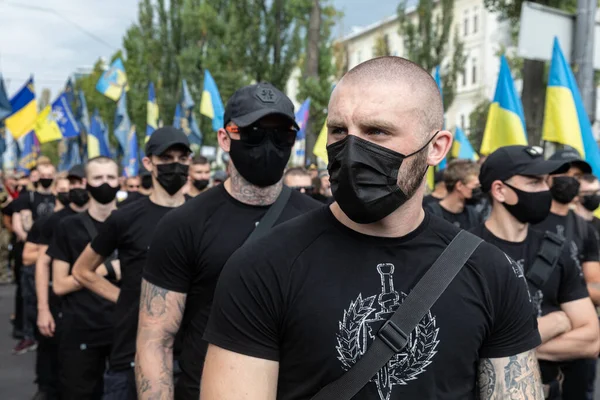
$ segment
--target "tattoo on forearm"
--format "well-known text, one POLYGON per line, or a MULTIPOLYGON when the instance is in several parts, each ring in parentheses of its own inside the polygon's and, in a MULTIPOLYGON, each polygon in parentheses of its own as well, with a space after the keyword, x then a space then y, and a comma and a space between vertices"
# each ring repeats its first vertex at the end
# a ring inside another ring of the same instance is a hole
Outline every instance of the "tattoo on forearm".
POLYGON ((160 316, 164 314, 166 310, 166 298, 167 290, 148 283, 144 280, 142 281, 141 296, 141 306, 145 312, 151 316, 156 317, 160 316))
POLYGON ((529 352, 506 358, 498 359, 482 359, 479 367, 478 388, 481 400, 499 400, 504 399, 527 400, 540 400, 544 399, 538 363, 533 350, 529 352))

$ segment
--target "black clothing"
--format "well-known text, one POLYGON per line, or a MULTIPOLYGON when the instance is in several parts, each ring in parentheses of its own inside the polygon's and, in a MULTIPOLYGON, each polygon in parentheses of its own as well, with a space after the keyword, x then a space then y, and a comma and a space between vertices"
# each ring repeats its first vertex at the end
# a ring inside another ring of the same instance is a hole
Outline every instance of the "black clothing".
MULTIPOLYGON (((217 286, 209 322, 204 337, 208 342, 234 352, 279 362, 278 400, 309 399, 323 386, 338 378, 364 354, 376 333, 460 230, 428 212, 420 226, 404 237, 386 238, 363 235, 346 227, 335 218, 329 209, 324 208, 306 214, 276 228, 267 236, 240 249, 230 258, 223 270, 217 286)), ((483 242, 410 336, 407 350, 390 360, 383 370, 353 398, 358 400, 403 399, 479 399, 476 386, 479 359, 509 357, 532 349, 540 344, 536 320, 532 313, 527 288, 508 257, 492 245, 483 242)))
POLYGON ((423 201, 423 207, 426 207, 428 204, 433 203, 439 203, 442 199, 437 198, 430 194, 431 195, 424 196, 423 201))
POLYGON ((52 215, 55 205, 55 196, 52 194, 42 194, 38 192, 28 192, 22 194, 18 197, 14 206, 14 212, 20 212, 24 210, 30 210, 32 214, 32 218, 35 223, 38 217, 52 215))
MULTIPOLYGON (((182 322, 183 340, 183 349, 180 360, 182 375, 176 388, 177 398, 198 400, 199 394, 199 385, 207 344, 202 338, 211 308, 214 290, 222 268, 227 260, 244 242, 256 225, 268 210, 269 206, 252 206, 239 202, 228 193, 223 185, 219 185, 189 201, 163 218, 158 226, 148 254, 147 264, 144 273, 144 279, 154 285, 179 293, 187 293, 186 306, 182 322)), ((291 195, 277 223, 281 223, 322 205, 309 197, 293 190, 291 195)))
POLYGON ((146 196, 138 192, 128 192, 128 196, 122 201, 117 203, 117 208, 122 208, 134 202, 143 198, 147 198, 149 196, 146 196))
POLYGON ((447 210, 438 202, 429 202, 424 208, 431 213, 443 219, 457 227, 466 230, 470 230, 483 222, 480 215, 473 206, 465 205, 463 211, 459 213, 454 213, 447 210))

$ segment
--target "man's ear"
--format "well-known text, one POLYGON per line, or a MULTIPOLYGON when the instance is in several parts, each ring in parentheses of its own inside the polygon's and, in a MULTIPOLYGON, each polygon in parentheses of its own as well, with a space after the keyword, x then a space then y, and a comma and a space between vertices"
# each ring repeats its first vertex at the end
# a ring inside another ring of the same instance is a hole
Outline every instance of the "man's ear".
POLYGON ((231 140, 225 129, 221 128, 217 131, 217 136, 218 142, 220 147, 224 152, 229 153, 231 145, 231 140))

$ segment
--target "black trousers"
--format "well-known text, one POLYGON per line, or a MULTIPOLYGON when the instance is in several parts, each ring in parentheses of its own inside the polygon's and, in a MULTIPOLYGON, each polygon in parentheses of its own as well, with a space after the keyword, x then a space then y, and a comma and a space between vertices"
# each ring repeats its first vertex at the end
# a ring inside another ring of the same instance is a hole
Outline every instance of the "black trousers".
POLYGON ((65 344, 62 340, 59 349, 59 379, 61 400, 101 400, 103 393, 103 379, 110 352, 110 346, 89 347, 84 349, 74 348, 72 343, 65 344))
POLYGON ((21 267, 20 285, 22 300, 22 328, 23 334, 26 339, 34 339, 37 328, 37 298, 35 288, 35 265, 30 266, 25 266, 21 267))
POLYGON ((14 330, 22 334, 23 326, 23 302, 21 290, 21 278, 22 258, 22 254, 24 246, 22 242, 15 241, 13 248, 14 258, 14 274, 15 282, 17 287, 15 293, 15 309, 14 313, 15 317, 14 322, 14 330))
MULTIPOLYGON (((36 330, 37 334, 38 346, 36 357, 36 367, 37 383, 40 391, 44 392, 47 396, 48 400, 59 400, 59 336, 60 328, 58 325, 55 330, 55 335, 49 338, 42 335, 36 330)), ((52 292, 50 287, 49 298, 49 307, 56 324, 60 324, 59 312, 60 314, 60 299, 52 292)))
POLYGON ((561 365, 561 370, 564 375, 564 379, 562 387, 562 397, 566 400, 587 400, 587 393, 590 373, 592 373, 590 362, 584 359, 567 362, 561 365))
POLYGON ((134 369, 133 368, 121 371, 108 371, 104 377, 104 391, 103 400, 137 400, 135 377, 134 369))

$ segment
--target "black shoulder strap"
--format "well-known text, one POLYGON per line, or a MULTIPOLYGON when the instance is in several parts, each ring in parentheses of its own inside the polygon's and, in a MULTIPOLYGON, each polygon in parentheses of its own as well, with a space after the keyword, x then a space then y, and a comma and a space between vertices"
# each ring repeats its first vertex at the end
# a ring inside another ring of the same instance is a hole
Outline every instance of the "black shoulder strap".
POLYGON ((85 228, 87 232, 90 237, 90 239, 94 239, 95 237, 98 233, 96 228, 91 218, 87 212, 84 212, 82 216, 82 220, 85 228))
POLYGON ((413 289, 390 318, 378 332, 377 336, 368 349, 350 370, 335 381, 321 389, 311 400, 351 400, 393 356, 401 352, 406 345, 411 333, 452 281, 482 241, 480 238, 463 230, 456 236, 413 289))
POLYGON ((542 289, 554 270, 557 264, 561 254, 565 240, 552 232, 546 231, 540 249, 535 258, 531 267, 526 274, 527 280, 533 284, 537 289, 542 290, 542 289))
POLYGON ((284 185, 280 194, 276 200, 271 206, 256 227, 248 237, 244 243, 249 243, 258 239, 266 235, 266 234, 273 226, 281 214, 291 195, 291 189, 284 185))

